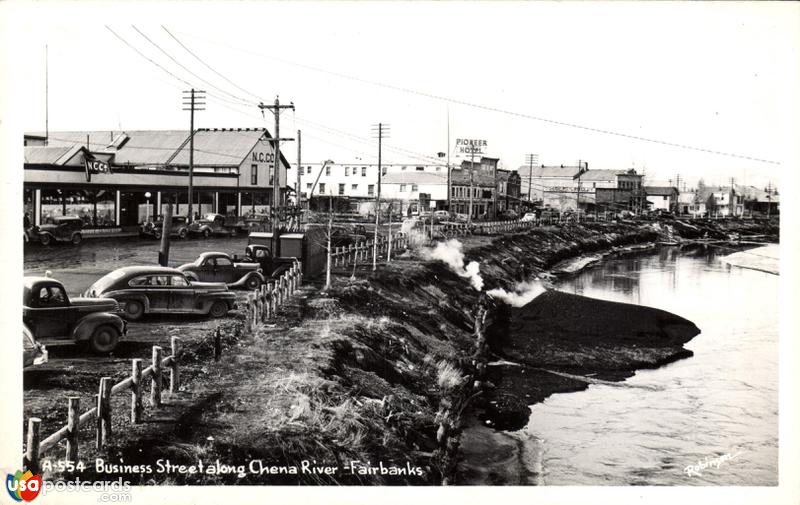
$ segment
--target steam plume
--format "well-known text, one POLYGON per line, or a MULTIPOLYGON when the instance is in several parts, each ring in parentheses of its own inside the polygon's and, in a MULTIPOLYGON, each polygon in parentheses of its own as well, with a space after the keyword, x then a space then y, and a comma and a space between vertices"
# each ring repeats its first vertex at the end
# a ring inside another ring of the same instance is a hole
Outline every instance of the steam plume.
POLYGON ((422 251, 423 258, 427 260, 438 260, 444 262, 453 271, 460 276, 469 279, 472 285, 477 291, 481 291, 483 287, 483 280, 479 272, 480 268, 478 262, 473 261, 465 266, 464 261, 464 254, 462 250, 463 244, 459 241, 455 239, 451 239, 445 242, 440 242, 433 248, 427 248, 422 251))
POLYGON ((514 307, 522 307, 530 302, 546 290, 538 280, 519 282, 515 287, 513 292, 508 292, 501 288, 493 289, 487 292, 488 295, 501 300, 514 307))

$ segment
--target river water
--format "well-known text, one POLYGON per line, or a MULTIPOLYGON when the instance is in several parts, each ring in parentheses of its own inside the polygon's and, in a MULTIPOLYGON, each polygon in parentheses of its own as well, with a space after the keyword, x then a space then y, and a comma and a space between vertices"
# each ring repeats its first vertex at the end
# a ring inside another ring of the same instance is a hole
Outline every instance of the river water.
POLYGON ((657 369, 640 371, 626 381, 627 388, 593 384, 585 391, 553 395, 534 407, 528 425, 515 436, 534 449, 536 483, 548 485, 778 485, 778 275, 728 266, 719 257, 730 252, 699 246, 689 251, 665 247, 654 253, 609 259, 559 284, 557 289, 587 296, 660 308, 691 320, 703 331, 685 346, 694 352, 694 356, 657 369), (688 474, 686 467, 706 462, 712 464, 688 474))

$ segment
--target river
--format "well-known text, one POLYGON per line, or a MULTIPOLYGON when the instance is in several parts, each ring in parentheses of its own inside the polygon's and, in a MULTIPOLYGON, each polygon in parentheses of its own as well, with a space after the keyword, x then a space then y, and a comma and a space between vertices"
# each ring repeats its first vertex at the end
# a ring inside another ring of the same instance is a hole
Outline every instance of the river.
POLYGON ((538 446, 539 483, 550 485, 777 485, 778 472, 778 275, 728 266, 719 257, 729 252, 698 246, 689 251, 663 247, 656 253, 608 259, 559 284, 558 289, 581 295, 660 308, 692 320, 703 332, 685 346, 694 352, 694 356, 654 370, 641 370, 625 382, 648 389, 592 385, 586 391, 554 395, 533 407, 525 438, 538 446), (713 464, 689 473, 685 467, 705 462, 713 464))

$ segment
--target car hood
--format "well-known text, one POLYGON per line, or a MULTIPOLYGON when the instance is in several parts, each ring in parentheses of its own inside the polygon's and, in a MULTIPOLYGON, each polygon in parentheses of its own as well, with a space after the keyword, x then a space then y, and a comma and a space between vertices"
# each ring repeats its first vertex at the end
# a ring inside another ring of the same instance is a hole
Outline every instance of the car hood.
POLYGON ((197 266, 193 261, 192 263, 188 263, 178 266, 177 269, 181 271, 185 271, 185 270, 193 267, 197 267, 197 266))
POLYGON ((81 297, 77 298, 71 298, 70 301, 72 305, 78 307, 81 312, 115 312, 119 310, 118 302, 116 300, 109 298, 86 298, 81 297))

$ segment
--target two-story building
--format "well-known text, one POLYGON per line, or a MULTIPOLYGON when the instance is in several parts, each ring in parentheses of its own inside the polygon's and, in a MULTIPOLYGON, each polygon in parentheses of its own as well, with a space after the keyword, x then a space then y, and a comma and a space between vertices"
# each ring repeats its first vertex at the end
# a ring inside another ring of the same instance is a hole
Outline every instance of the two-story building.
POLYGON ((497 188, 495 184, 495 174, 499 160, 498 158, 481 157, 480 161, 472 162, 468 160, 464 160, 459 168, 451 169, 451 211, 468 215, 471 201, 472 207, 472 218, 477 218, 484 215, 492 215, 497 188))
MULTIPOLYGON (((188 214, 189 148, 189 132, 178 130, 137 130, 133 131, 102 131, 52 132, 46 137, 40 133, 26 134, 24 141, 24 211, 32 224, 43 224, 56 216, 75 215, 82 218, 86 228, 101 228, 134 226, 146 219, 165 213, 169 201, 176 201, 175 214, 188 214)), ((288 163, 282 154, 275 182, 275 158, 270 135, 264 128, 238 128, 234 129, 199 129, 194 133, 193 172, 193 210, 196 215, 212 212, 235 215, 268 214, 273 204, 273 186, 277 181, 282 205, 286 202, 286 173, 288 163)))
POLYGON ((603 212, 612 212, 627 211, 639 213, 646 209, 646 195, 642 185, 642 175, 637 173, 633 168, 628 170, 588 170, 576 176, 582 186, 594 191, 596 210, 603 212))
POLYGON ((678 211, 678 201, 680 193, 676 187, 666 186, 645 186, 644 188, 649 208, 654 211, 659 210, 663 211, 676 212, 678 211))

